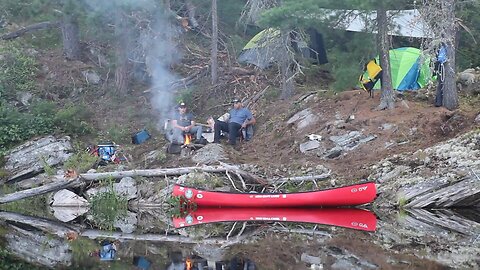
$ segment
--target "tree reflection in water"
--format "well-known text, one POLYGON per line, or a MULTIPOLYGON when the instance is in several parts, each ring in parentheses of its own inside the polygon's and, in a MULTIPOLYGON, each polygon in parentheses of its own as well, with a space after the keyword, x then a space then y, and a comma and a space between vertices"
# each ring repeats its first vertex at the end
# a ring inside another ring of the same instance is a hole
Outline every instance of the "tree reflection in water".
MULTIPOLYGON (((135 263, 134 258, 144 258, 149 264, 148 268, 143 264, 140 269, 185 269, 187 259, 193 260, 192 268, 233 269, 242 265, 248 269, 255 269, 253 265, 266 269, 308 269, 314 265, 328 269, 333 265, 341 267, 367 267, 381 269, 393 266, 400 267, 406 263, 413 269, 452 267, 473 268, 479 267, 478 256, 480 249, 478 236, 480 235, 479 211, 474 209, 458 213, 452 210, 429 211, 420 209, 415 209, 397 213, 390 211, 376 211, 379 218, 376 232, 362 231, 316 224, 298 223, 283 223, 272 219, 261 222, 222 222, 175 229, 166 224, 142 224, 143 232, 131 233, 112 232, 89 229, 81 218, 69 223, 63 223, 52 220, 8 212, 0 212, 2 254, 8 253, 16 258, 38 265, 37 269, 44 267, 62 269, 103 269, 108 265, 122 269, 131 269, 135 263), (119 260, 105 262, 88 260, 88 253, 98 249, 102 239, 119 240, 120 246, 117 251, 119 260)), ((8 257, 11 264, 19 263, 8 257)))

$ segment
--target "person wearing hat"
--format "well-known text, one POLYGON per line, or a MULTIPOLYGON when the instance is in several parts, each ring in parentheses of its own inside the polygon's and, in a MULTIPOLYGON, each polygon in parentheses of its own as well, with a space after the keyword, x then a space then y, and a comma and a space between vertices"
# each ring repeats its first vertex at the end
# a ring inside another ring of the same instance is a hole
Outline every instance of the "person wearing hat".
POLYGON ((185 103, 181 102, 178 106, 178 111, 174 114, 172 122, 173 132, 173 143, 183 144, 185 140, 183 135, 187 133, 190 134, 195 135, 196 142, 200 141, 202 136, 202 126, 196 126, 194 119, 193 114, 187 112, 187 107, 185 103))
POLYGON ((240 99, 236 98, 232 100, 233 107, 230 111, 230 117, 227 122, 218 120, 215 121, 214 128, 214 143, 219 143, 221 132, 228 132, 228 141, 230 145, 236 145, 237 138, 241 133, 243 129, 247 129, 247 127, 256 123, 255 119, 251 112, 246 108, 244 108, 242 103, 240 99))

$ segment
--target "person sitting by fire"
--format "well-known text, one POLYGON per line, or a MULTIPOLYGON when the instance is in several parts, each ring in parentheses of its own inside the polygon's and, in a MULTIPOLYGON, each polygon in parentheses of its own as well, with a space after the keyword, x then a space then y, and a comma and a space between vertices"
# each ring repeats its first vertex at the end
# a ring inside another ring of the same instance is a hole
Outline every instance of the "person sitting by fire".
POLYGON ((230 145, 236 145, 237 138, 245 131, 244 139, 248 141, 253 134, 253 126, 256 122, 255 118, 249 109, 243 107, 241 100, 236 98, 232 101, 233 107, 229 113, 229 119, 224 121, 219 120, 215 120, 214 127, 214 143, 219 143, 221 136, 222 131, 228 133, 228 141, 230 145), (249 129, 251 129, 249 133, 249 129))
POLYGON ((194 135, 196 140, 192 142, 194 143, 199 142, 202 137, 202 126, 197 126, 194 120, 193 114, 187 112, 187 107, 185 103, 181 102, 178 106, 178 111, 174 115, 172 120, 173 136, 172 142, 178 144, 185 144, 185 135, 194 135))

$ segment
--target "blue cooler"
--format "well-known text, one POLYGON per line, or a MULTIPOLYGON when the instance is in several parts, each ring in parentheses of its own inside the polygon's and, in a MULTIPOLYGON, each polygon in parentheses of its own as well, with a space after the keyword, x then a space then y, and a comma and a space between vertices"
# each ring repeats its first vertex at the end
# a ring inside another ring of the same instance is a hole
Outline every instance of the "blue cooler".
POLYGON ((140 144, 151 138, 151 136, 148 132, 148 131, 144 129, 144 130, 141 131, 137 133, 132 136, 132 143, 135 144, 140 144))
POLYGON ((138 268, 142 270, 148 270, 150 268, 151 264, 151 262, 149 260, 142 256, 135 256, 133 260, 133 264, 138 268))

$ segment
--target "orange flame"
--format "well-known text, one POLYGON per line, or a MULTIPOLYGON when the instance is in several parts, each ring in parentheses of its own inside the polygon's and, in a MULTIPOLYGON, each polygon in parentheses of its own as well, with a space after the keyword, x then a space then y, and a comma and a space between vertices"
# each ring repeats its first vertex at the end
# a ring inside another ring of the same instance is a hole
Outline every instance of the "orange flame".
POLYGON ((193 267, 193 261, 189 258, 187 258, 185 262, 186 266, 186 270, 191 270, 193 267))
POLYGON ((189 145, 191 142, 191 134, 185 134, 185 140, 184 145, 189 145))

